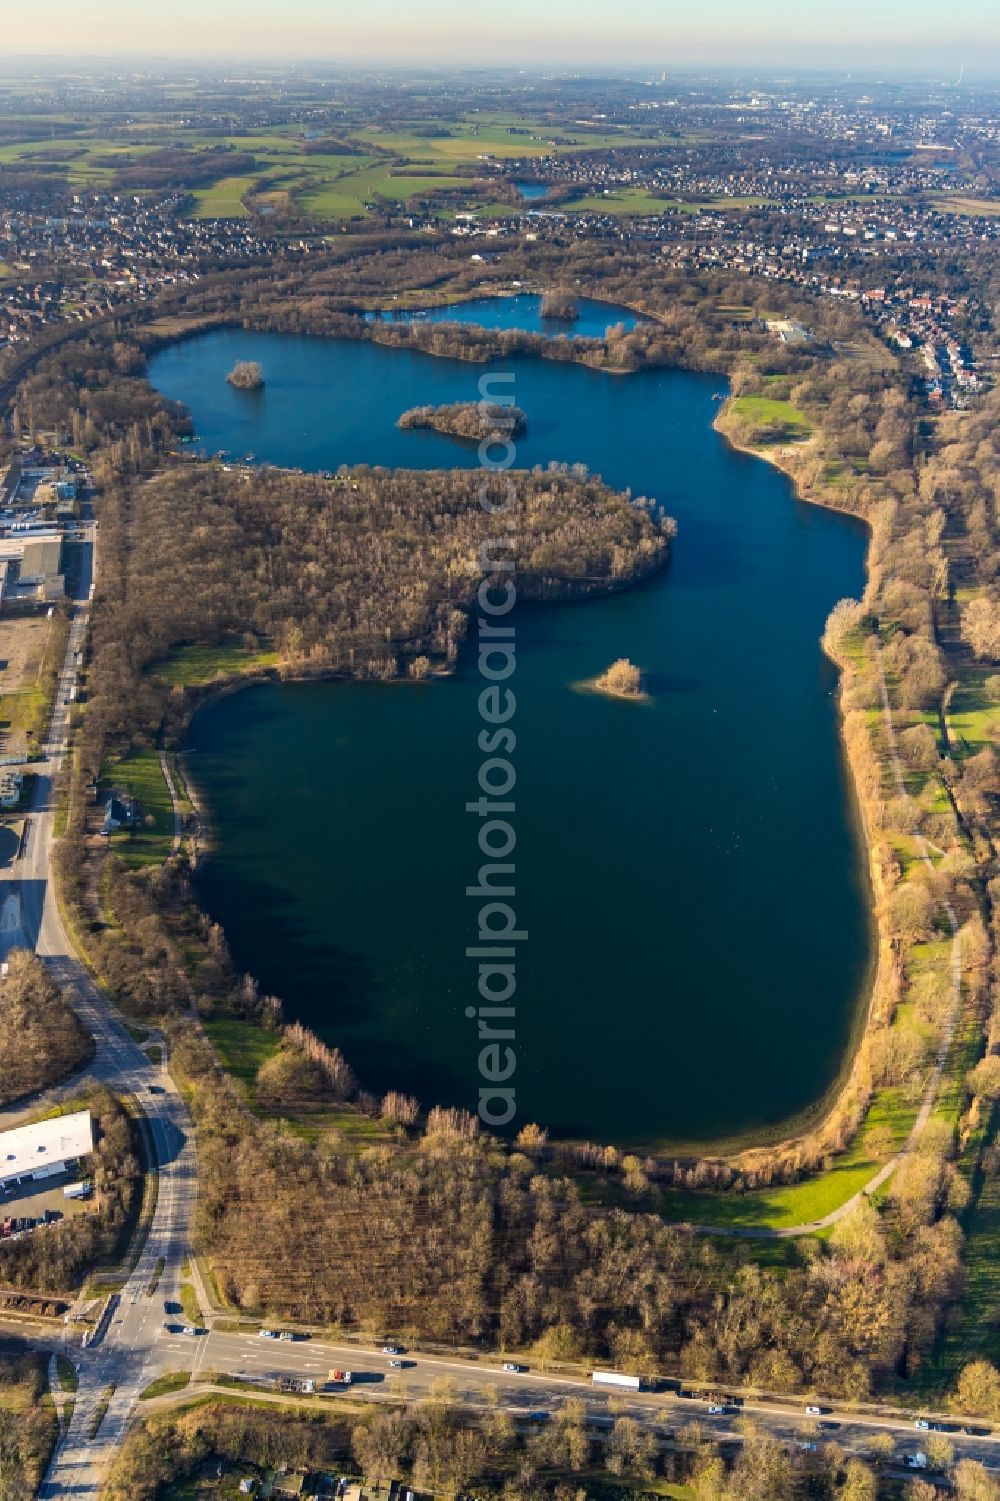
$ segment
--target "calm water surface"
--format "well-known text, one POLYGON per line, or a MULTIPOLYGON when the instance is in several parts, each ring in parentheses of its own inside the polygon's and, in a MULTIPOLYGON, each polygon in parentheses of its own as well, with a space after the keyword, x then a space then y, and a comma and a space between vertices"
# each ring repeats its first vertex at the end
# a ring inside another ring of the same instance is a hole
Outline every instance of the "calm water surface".
MULTIPOLYGON (((862 588, 865 537, 859 524, 795 501, 786 480, 768 465, 731 451, 711 428, 722 381, 670 370, 615 377, 564 363, 516 360, 514 397, 529 415, 518 463, 583 462, 611 483, 662 500, 681 526, 670 568, 655 579, 615 597, 579 604, 517 608, 517 912, 529 935, 518 968, 518 1121, 539 1120, 557 1134, 634 1144, 715 1139, 776 1124, 816 1101, 837 1076, 852 1034, 870 951, 868 892, 837 734, 834 675, 817 642, 833 602, 862 588), (645 707, 573 691, 573 685, 624 654, 643 666, 654 700, 645 707)), ((368 1089, 405 1088, 424 1101, 476 1107, 478 1043, 464 1009, 476 1001, 475 973, 463 950, 474 938, 477 821, 463 809, 476 794, 479 675, 468 661, 452 679, 417 685, 318 684, 258 687, 218 702, 198 715, 190 735, 191 766, 212 810, 219 848, 200 876, 201 898, 227 932, 237 963, 347 1054, 368 1089)), ((482 367, 356 342, 224 330, 174 345, 151 362, 153 384, 190 405, 203 446, 315 469, 360 462, 423 467, 474 465, 476 452, 433 433, 398 431, 396 417, 413 404, 475 398, 482 367), (237 358, 261 360, 268 384, 260 395, 236 393, 223 379, 237 358)))
POLYGON ((541 295, 530 293, 521 293, 506 297, 479 298, 429 309, 383 314, 392 321, 411 322, 422 321, 435 323, 454 322, 487 326, 491 328, 576 337, 603 337, 612 326, 619 325, 630 331, 643 319, 632 311, 601 301, 588 298, 577 298, 578 316, 573 320, 541 315, 541 295))

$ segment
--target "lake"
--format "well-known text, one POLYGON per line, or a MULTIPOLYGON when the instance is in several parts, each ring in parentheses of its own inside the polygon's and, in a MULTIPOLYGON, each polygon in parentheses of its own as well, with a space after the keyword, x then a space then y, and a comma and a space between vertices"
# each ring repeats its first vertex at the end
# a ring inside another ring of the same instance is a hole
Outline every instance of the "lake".
MULTIPOLYGON (((529 357, 506 362, 530 427, 518 444, 518 465, 581 461, 613 485, 658 498, 680 523, 670 567, 636 588, 590 602, 516 608, 517 915, 529 934, 517 962, 517 1124, 538 1120, 556 1135, 641 1146, 717 1141, 774 1128, 818 1101, 837 1079, 856 1030, 872 949, 869 886, 838 733, 835 673, 818 646, 825 618, 838 598, 861 593, 866 536, 859 522, 796 501, 787 480, 770 465, 731 450, 712 427, 723 380, 668 369, 621 376, 529 357), (653 699, 640 706, 573 688, 623 655, 642 666, 653 699)), ((463 952, 474 937, 477 826, 464 804, 477 796, 480 677, 468 659, 452 677, 423 684, 268 684, 219 700, 199 713, 189 733, 190 767, 211 811, 217 847, 197 878, 202 902, 225 929, 237 964, 347 1055, 367 1089, 403 1088, 424 1102, 477 1106, 479 1043, 465 1009, 476 1002, 476 971, 463 952)), ((475 450, 434 433, 396 429, 396 417, 409 406, 475 398, 482 366, 359 342, 225 329, 177 343, 150 361, 152 383, 190 406, 202 446, 324 471, 355 462, 420 468, 475 465, 475 450), (224 379, 238 357, 262 362, 265 391, 239 394, 224 379)))
POLYGON ((524 201, 529 202, 537 201, 546 197, 549 191, 549 184, 541 182, 534 182, 515 180, 513 185, 524 201))
POLYGON ((573 337, 603 337, 615 324, 630 330, 644 320, 631 310, 614 306, 605 302, 583 297, 577 299, 577 316, 575 320, 541 315, 542 296, 532 293, 518 293, 503 297, 477 298, 427 309, 391 311, 388 315, 365 315, 369 319, 378 316, 397 322, 454 322, 484 326, 495 329, 542 333, 552 336, 563 334, 573 337))

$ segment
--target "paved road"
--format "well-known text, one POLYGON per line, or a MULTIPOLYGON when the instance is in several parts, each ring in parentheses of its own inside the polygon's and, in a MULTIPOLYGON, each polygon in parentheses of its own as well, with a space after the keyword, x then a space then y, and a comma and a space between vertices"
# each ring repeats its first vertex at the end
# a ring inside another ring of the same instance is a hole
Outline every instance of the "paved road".
MULTIPOLYGON (((470 1407, 492 1405, 495 1389, 502 1404, 515 1413, 552 1412, 568 1397, 582 1398, 591 1421, 609 1422, 622 1413, 637 1416, 663 1433, 697 1420, 718 1440, 740 1439, 733 1422, 741 1413, 793 1444, 815 1442, 831 1437, 853 1452, 866 1453, 875 1434, 890 1433, 896 1444, 896 1461, 922 1448, 927 1436, 915 1428, 914 1418, 876 1410, 840 1412, 826 1404, 820 1418, 806 1413, 802 1399, 747 1400, 719 1415, 708 1414, 708 1399, 680 1398, 676 1392, 613 1392, 613 1411, 607 1389, 595 1389, 590 1379, 528 1370, 520 1374, 505 1372, 495 1359, 476 1360, 408 1352, 401 1370, 390 1368, 389 1358, 376 1347, 364 1348, 313 1337, 288 1342, 262 1338, 252 1333, 208 1329, 193 1337, 180 1334, 161 1303, 160 1320, 147 1368, 150 1377, 190 1369, 193 1386, 211 1386, 214 1376, 225 1374, 261 1384, 285 1376, 314 1380, 319 1392, 333 1369, 352 1370, 352 1386, 338 1385, 319 1398, 325 1406, 347 1399, 417 1402, 430 1396, 444 1379, 451 1383, 455 1400, 470 1407)), ((1000 1438, 986 1432, 967 1434, 956 1430, 948 1435, 960 1457, 975 1458, 992 1467, 1000 1464, 1000 1438)), ((172 1400, 186 1400, 192 1393, 190 1387, 172 1400)))
MULTIPOLYGON (((146 1111, 158 1172, 158 1194, 151 1226, 135 1269, 128 1278, 105 1335, 89 1350, 72 1349, 80 1378, 72 1420, 57 1448, 40 1494, 44 1497, 97 1495, 104 1472, 136 1400, 147 1381, 146 1369, 154 1336, 161 1323, 163 1295, 177 1297, 183 1259, 188 1253, 196 1187, 193 1135, 187 1110, 162 1065, 153 1064, 132 1038, 74 952, 61 917, 50 878, 55 812, 53 790, 66 755, 72 700, 86 629, 96 564, 97 526, 88 520, 65 655, 46 744, 20 850, 0 871, 0 908, 6 916, 0 936, 0 953, 16 947, 35 948, 62 987, 72 996, 75 1007, 96 1040, 95 1056, 87 1074, 121 1093, 133 1093, 146 1111), (108 1409, 93 1442, 86 1436, 105 1389, 115 1387, 108 1409), (157 1297, 147 1291, 162 1260, 157 1297)), ((66 1094, 80 1087, 78 1078, 53 1095, 66 1094)))

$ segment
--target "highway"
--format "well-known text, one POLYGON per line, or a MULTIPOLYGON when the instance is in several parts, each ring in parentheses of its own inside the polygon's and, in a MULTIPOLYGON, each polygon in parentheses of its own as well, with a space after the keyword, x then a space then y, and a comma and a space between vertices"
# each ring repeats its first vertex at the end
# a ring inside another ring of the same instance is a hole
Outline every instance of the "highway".
MULTIPOLYGON (((683 1398, 674 1390, 641 1392, 596 1388, 585 1372, 576 1376, 531 1370, 508 1373, 496 1357, 477 1359, 406 1352, 402 1369, 394 1369, 382 1349, 300 1336, 293 1341, 262 1338, 255 1333, 208 1328, 195 1335, 180 1334, 181 1321, 171 1318, 160 1304, 161 1321, 147 1367, 150 1377, 184 1369, 192 1371, 192 1385, 211 1385, 214 1376, 226 1375, 266 1384, 284 1377, 314 1380, 318 1396, 304 1399, 328 1407, 345 1400, 418 1402, 432 1396, 447 1380, 452 1401, 471 1408, 491 1406, 497 1400, 517 1415, 555 1411, 567 1397, 582 1399, 591 1422, 607 1424, 622 1413, 640 1418, 664 1437, 688 1423, 697 1422, 718 1441, 741 1441, 735 1420, 746 1415, 792 1445, 834 1439, 852 1453, 866 1454, 875 1434, 890 1433, 896 1445, 895 1461, 902 1466, 905 1454, 918 1452, 927 1439, 912 1416, 876 1410, 840 1410, 825 1402, 820 1417, 806 1413, 804 1398, 751 1399, 726 1404, 723 1414, 709 1414, 709 1398, 683 1398), (323 1392, 332 1370, 352 1371, 352 1385, 332 1384, 323 1392)), ((959 1457, 974 1458, 994 1468, 1000 1461, 1000 1440, 983 1427, 976 1433, 963 1433, 959 1422, 931 1415, 931 1420, 946 1429, 959 1457)), ((192 1395, 190 1386, 170 1400, 185 1401, 192 1395)))

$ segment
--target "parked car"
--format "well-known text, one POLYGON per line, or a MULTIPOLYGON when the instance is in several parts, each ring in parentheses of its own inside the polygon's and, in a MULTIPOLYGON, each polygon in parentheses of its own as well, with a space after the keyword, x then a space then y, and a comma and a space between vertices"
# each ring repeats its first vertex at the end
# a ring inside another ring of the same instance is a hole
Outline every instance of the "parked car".
POLYGON ((259 1337, 262 1338, 273 1339, 277 1338, 277 1334, 274 1330, 263 1328, 259 1332, 259 1337))
POLYGON ((722 1415, 725 1409, 721 1404, 713 1403, 709 1405, 707 1410, 710 1415, 722 1415))
POLYGON ((924 1431, 929 1431, 930 1427, 929 1421, 924 1419, 917 1419, 914 1423, 915 1430, 916 1429, 924 1431))
POLYGON ((505 1362, 502 1367, 503 1371, 507 1373, 520 1374, 526 1372, 526 1367, 516 1363, 510 1362, 505 1362))
POLYGON ((807 1415, 811 1415, 818 1416, 822 1414, 822 1408, 819 1406, 814 1404, 810 1404, 805 1407, 805 1411, 807 1415))
POLYGON ((398 1356, 403 1354, 404 1352, 402 1347, 394 1344, 389 1344, 382 1347, 382 1353, 391 1356, 398 1356))

